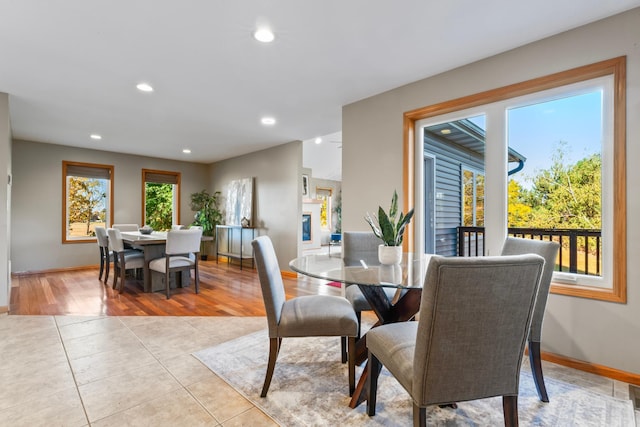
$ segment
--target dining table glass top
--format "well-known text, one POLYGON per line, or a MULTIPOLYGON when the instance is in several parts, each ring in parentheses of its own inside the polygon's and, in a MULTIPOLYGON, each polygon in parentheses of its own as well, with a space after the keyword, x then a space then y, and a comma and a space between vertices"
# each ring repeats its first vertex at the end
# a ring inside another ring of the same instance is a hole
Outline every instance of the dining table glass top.
POLYGON ((289 266, 295 272, 323 280, 341 282, 347 284, 354 284, 401 288, 422 287, 431 254, 404 253, 401 263, 392 265, 368 264, 363 261, 355 265, 346 265, 341 257, 319 254, 306 255, 290 261, 289 266))

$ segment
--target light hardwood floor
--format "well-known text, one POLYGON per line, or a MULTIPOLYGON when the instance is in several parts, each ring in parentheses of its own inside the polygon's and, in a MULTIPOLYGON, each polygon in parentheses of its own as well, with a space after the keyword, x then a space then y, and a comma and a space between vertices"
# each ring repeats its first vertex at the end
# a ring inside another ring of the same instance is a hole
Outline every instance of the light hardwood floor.
MULTIPOLYGON (((110 277, 108 287, 99 281, 97 267, 80 270, 22 275, 13 276, 9 310, 11 314, 34 315, 94 315, 126 316, 149 315, 182 316, 265 316, 264 307, 258 277, 255 269, 245 266, 242 270, 236 265, 213 261, 203 261, 199 263, 200 271, 200 291, 197 296, 194 292, 193 282, 189 287, 172 290, 171 299, 167 300, 163 292, 143 293, 141 282, 128 277, 125 292, 121 294, 111 288, 113 273, 110 277)), ((339 295, 339 289, 323 285, 311 279, 302 278, 298 280, 284 277, 285 289, 288 297, 321 293, 339 295)))

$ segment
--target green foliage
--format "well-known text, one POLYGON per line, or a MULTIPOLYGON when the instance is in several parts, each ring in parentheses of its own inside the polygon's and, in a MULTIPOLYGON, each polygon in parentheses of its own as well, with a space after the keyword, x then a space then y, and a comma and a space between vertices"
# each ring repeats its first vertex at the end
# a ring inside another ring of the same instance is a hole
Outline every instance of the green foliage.
POLYGON ((531 206, 527 204, 523 196, 524 190, 518 182, 512 179, 508 182, 508 224, 512 227, 521 227, 528 226, 531 220, 532 210, 531 206))
POLYGON ((401 212, 398 217, 397 192, 394 190, 388 215, 381 206, 379 207, 377 216, 371 216, 368 212, 365 219, 372 229, 375 235, 381 239, 386 246, 399 246, 402 244, 404 232, 407 224, 409 223, 414 213, 414 209, 412 209, 405 215, 401 212))
POLYGON ((586 157, 573 164, 566 164, 564 153, 561 146, 553 157, 551 166, 547 169, 541 171, 532 179, 533 185, 532 190, 514 189, 514 195, 510 183, 510 211, 513 202, 514 210, 520 204, 529 206, 531 210, 528 215, 510 215, 509 225, 515 227, 522 226, 544 228, 570 228, 597 229, 601 228, 601 173, 602 163, 600 154, 593 154, 586 157))
POLYGON ((92 222, 103 221, 106 217, 106 209, 105 204, 106 194, 103 183, 99 179, 95 179, 82 177, 69 177, 68 198, 68 216, 69 226, 72 223, 86 223, 86 236, 92 235, 90 228, 92 222), (102 206, 101 210, 96 209, 102 206))
POLYGON ((148 225, 157 231, 162 231, 171 229, 173 216, 172 214, 173 208, 173 185, 169 184, 155 183, 147 182, 145 188, 145 211, 146 225, 148 225))
MULTIPOLYGON (((528 190, 523 188, 514 180, 509 181, 509 227, 564 229, 601 229, 601 212, 602 208, 601 197, 601 178, 602 160, 600 154, 591 154, 573 164, 567 164, 564 150, 565 144, 561 145, 552 157, 552 161, 549 167, 538 172, 531 180, 532 188, 528 190)), ((586 242, 581 238, 578 243, 580 250, 592 252, 596 250, 595 242, 586 242)))
POLYGON ((219 208, 219 202, 220 192, 217 191, 210 195, 205 189, 199 192, 191 194, 191 198, 190 207, 192 211, 196 211, 194 218, 194 222, 190 225, 201 226, 203 230, 203 235, 210 236, 214 236, 215 226, 222 223, 222 214, 219 208))

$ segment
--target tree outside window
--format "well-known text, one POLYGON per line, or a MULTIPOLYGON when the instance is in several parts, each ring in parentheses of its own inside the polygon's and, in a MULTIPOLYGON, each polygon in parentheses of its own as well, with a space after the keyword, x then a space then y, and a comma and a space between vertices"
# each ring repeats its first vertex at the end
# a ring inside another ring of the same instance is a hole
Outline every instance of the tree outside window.
POLYGON ((111 199, 113 166, 70 162, 63 161, 63 190, 64 204, 63 243, 91 241, 95 237, 94 226, 110 226, 112 207, 111 199))
POLYGON ((143 169, 142 173, 143 183, 143 189, 144 213, 143 224, 147 225, 158 231, 163 231, 170 230, 172 225, 179 223, 179 213, 180 173, 176 172, 160 171, 143 169))

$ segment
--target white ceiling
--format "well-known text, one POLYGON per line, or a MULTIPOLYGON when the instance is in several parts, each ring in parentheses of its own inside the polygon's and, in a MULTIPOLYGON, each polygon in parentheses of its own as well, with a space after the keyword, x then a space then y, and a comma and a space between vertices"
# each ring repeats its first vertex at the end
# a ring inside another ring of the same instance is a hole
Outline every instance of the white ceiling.
POLYGON ((523 2, 508 0, 394 1, 372 0, 251 0, 233 1, 211 0, 56 0, 0 0, 0 92, 9 93, 13 138, 208 163, 296 140, 304 140, 341 131, 341 106, 640 5, 640 0, 542 0, 523 2), (273 44, 261 44, 250 36, 258 25, 269 25, 277 36, 273 44), (152 94, 139 93, 134 86, 143 80, 156 88, 152 94), (263 115, 275 116, 277 124, 268 128, 259 123, 263 115), (91 132, 103 135, 101 142, 89 139, 91 132), (190 156, 182 153, 183 147, 192 149, 190 156))

